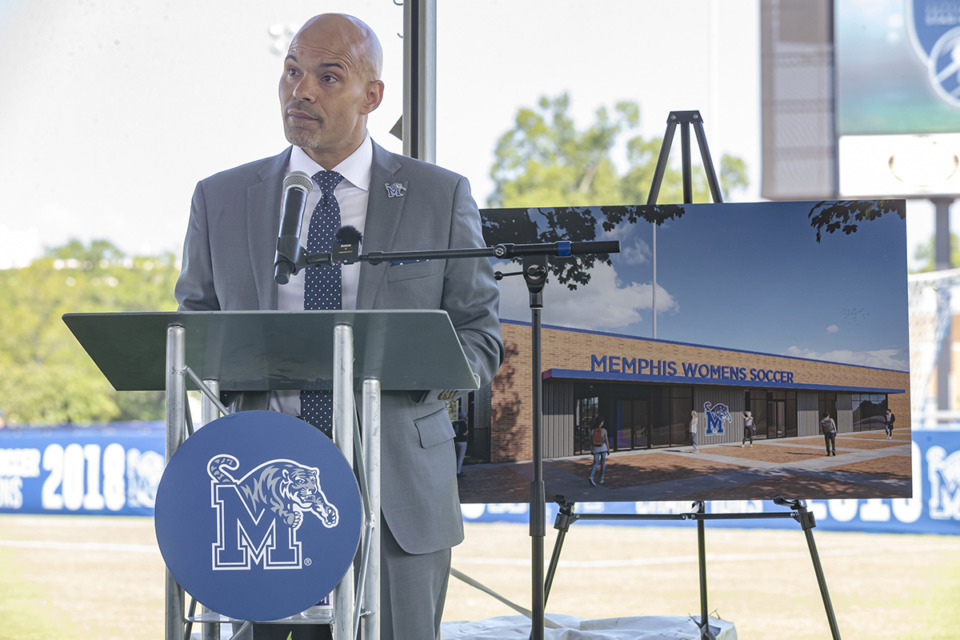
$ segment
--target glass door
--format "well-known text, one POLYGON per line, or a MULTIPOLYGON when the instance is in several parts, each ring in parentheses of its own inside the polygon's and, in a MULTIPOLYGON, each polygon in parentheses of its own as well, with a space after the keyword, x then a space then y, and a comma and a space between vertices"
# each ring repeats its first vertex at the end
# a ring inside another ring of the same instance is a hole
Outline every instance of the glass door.
POLYGON ((768 399, 767 406, 767 438, 774 438, 783 437, 785 433, 786 419, 785 421, 786 411, 785 400, 781 399, 768 399))

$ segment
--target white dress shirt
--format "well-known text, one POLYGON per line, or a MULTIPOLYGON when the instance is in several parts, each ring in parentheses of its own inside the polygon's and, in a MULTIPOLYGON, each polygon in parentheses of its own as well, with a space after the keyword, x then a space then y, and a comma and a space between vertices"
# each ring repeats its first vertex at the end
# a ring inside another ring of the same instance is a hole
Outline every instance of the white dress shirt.
MULTIPOLYGON (((373 150, 369 133, 356 151, 332 169, 345 177, 337 186, 334 192, 340 207, 341 217, 341 226, 351 226, 364 233, 371 175, 373 150)), ((278 286, 278 310, 303 310, 304 290, 304 270, 300 270, 296 275, 291 275, 287 284, 278 286)), ((341 265, 342 283, 341 309, 355 310, 360 267, 358 262, 350 265, 341 265)), ((286 176, 295 171, 302 171, 310 176, 324 169, 304 152, 300 147, 293 146, 286 176)), ((300 400, 298 391, 272 393, 270 409, 293 415, 300 415, 300 400)), ((306 248, 310 220, 323 192, 316 186, 308 195, 301 227, 300 244, 306 248)), ((362 254, 362 239, 360 246, 362 254)))
MULTIPOLYGON (((369 134, 358 149, 333 169, 344 177, 334 191, 341 210, 341 226, 354 226, 362 235, 364 231, 372 164, 372 143, 369 134)), ((278 310, 303 310, 304 270, 300 270, 296 275, 292 275, 288 283, 278 287, 278 310)), ((349 265, 342 265, 342 309, 349 310, 355 309, 360 266, 359 262, 349 265)), ((325 169, 311 159, 300 147, 293 147, 286 175, 300 170, 310 176, 325 169)), ((301 245, 306 248, 310 219, 322 193, 319 188, 314 188, 307 197, 304 216, 301 226, 301 245)))

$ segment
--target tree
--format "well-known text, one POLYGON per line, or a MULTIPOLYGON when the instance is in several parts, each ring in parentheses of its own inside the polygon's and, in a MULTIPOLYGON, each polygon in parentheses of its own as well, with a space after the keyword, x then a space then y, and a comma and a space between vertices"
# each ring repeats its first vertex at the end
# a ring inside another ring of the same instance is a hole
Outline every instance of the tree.
MULTIPOLYGON (((920 267, 912 272, 930 272, 937 269, 936 260, 936 251, 935 246, 936 236, 932 234, 927 242, 918 246, 915 251, 914 257, 916 261, 920 263, 920 267)), ((949 264, 951 268, 955 265, 960 265, 960 237, 954 233, 950 233, 950 257, 949 264)))
MULTIPOLYGON (((536 108, 524 107, 518 110, 513 127, 499 138, 491 171, 495 189, 487 201, 489 207, 530 207, 604 205, 635 205, 645 203, 654 175, 662 144, 662 138, 648 139, 636 132, 640 119, 640 107, 634 102, 618 102, 611 113, 605 106, 596 110, 594 123, 580 131, 569 114, 570 96, 565 93, 555 98, 541 97, 536 108), (618 164, 612 157, 623 135, 629 136, 624 143, 624 160, 618 164)), ((726 192, 747 186, 746 170, 744 160, 724 154, 721 159, 718 174, 722 191, 726 192)), ((671 164, 664 172, 658 202, 682 203, 682 172, 671 164)), ((691 174, 694 202, 710 202, 710 196, 704 172, 695 166, 691 174)))
POLYGON ((61 316, 69 312, 167 311, 176 308, 172 293, 179 272, 174 255, 129 258, 107 241, 97 240, 86 246, 75 240, 51 250, 25 268, 0 270, 0 301, 5 311, 0 317, 0 404, 11 424, 33 424, 84 423, 114 420, 161 420, 164 414, 162 392, 115 392, 62 321, 61 316))
POLYGON ((811 221, 811 226, 815 228, 817 243, 821 241, 823 232, 831 233, 842 232, 846 235, 850 235, 858 230, 860 224, 877 219, 888 214, 896 215, 901 219, 905 219, 905 202, 896 200, 861 200, 855 201, 823 201, 816 203, 808 215, 811 221))
MULTIPOLYGON (((561 240, 584 242, 595 240, 599 223, 607 232, 613 230, 618 223, 644 221, 660 224, 666 220, 683 215, 683 207, 675 205, 637 206, 645 203, 654 177, 662 143, 662 138, 647 139, 636 132, 640 119, 639 105, 631 102, 617 102, 612 113, 604 107, 597 108, 595 122, 581 131, 569 115, 570 97, 565 93, 556 98, 541 97, 536 108, 518 109, 513 128, 499 138, 491 171, 495 189, 487 201, 490 207, 535 209, 542 217, 540 229, 529 215, 489 212, 484 221, 484 238, 491 243, 555 242, 561 240), (623 145, 625 160, 619 164, 612 158, 623 135, 629 136, 623 145), (597 220, 590 206, 598 206, 602 219, 597 220)), ((589 282, 591 270, 597 262, 610 264, 609 255, 602 254, 565 259, 552 259, 549 264, 550 273, 558 282, 573 290, 589 282)), ((725 154, 721 160, 718 176, 723 191, 745 187, 747 183, 745 162, 725 154)), ((662 179, 658 202, 682 203, 682 171, 668 164, 662 179)), ((710 202, 710 195, 705 173, 695 167, 691 173, 694 201, 710 202)))

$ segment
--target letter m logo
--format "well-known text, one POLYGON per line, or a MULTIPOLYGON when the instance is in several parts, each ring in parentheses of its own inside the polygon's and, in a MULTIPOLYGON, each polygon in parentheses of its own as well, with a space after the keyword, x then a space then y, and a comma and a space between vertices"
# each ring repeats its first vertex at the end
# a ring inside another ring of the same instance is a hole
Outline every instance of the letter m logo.
POLYGON ((301 567, 301 545, 296 539, 296 530, 285 524, 266 508, 259 508, 256 513, 251 511, 236 485, 228 483, 214 483, 212 487, 213 506, 216 512, 218 533, 217 540, 212 546, 213 570, 230 570, 249 569, 257 564, 264 569, 296 569, 301 567))
POLYGON ((931 488, 931 494, 929 508, 931 518, 960 520, 960 451, 954 452, 948 456, 942 447, 934 446, 927 451, 928 475, 931 488))

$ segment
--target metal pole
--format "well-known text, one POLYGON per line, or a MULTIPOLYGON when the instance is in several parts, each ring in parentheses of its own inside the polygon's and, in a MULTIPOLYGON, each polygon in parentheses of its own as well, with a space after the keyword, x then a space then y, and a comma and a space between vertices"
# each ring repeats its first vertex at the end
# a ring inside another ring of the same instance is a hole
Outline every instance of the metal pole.
POLYGON ((404 155, 429 162, 436 162, 436 0, 407 0, 404 4, 404 103, 401 117, 403 150, 404 155))
MULTIPOLYGON (((205 425, 219 418, 220 416, 220 408, 206 394, 201 394, 201 424, 205 425)), ((201 636, 202 640, 220 640, 220 622, 210 622, 201 625, 201 636)), ((202 382, 211 392, 215 397, 219 397, 219 380, 207 379, 202 382)), ((201 613, 216 613, 204 606, 201 613)))
POLYGON ((812 513, 807 510, 805 501, 799 499, 796 506, 799 516, 799 521, 804 532, 827 617, 833 640, 840 640, 840 632, 827 587, 822 567, 817 550, 812 530, 815 525, 815 519, 812 513))
MULTIPOLYGON (((185 379, 183 374, 185 367, 185 328, 180 325, 170 325, 167 330, 166 357, 166 387, 165 391, 166 427, 166 462, 168 463, 183 440, 185 428, 185 410, 186 394, 185 379)), ((184 617, 184 592, 167 568, 165 571, 165 640, 182 640, 184 617)))
MULTIPOLYGON (((338 324, 334 327, 333 366, 333 440, 347 460, 353 466, 354 402, 352 389, 353 379, 353 330, 349 324, 338 324)), ((353 571, 347 571, 335 589, 333 598, 334 614, 334 640, 352 640, 353 634, 354 581, 353 571)))
POLYGON ((537 292, 530 297, 540 301, 532 306, 532 362, 533 450, 534 466, 531 493, 530 533, 532 544, 532 624, 531 639, 542 640, 544 636, 544 550, 545 528, 545 490, 542 473, 542 422, 541 324, 542 294, 537 292))
MULTIPOLYGON (((949 198, 932 198, 931 200, 935 206, 935 269, 942 270, 951 268, 951 241, 949 211, 953 200, 949 198)), ((944 332, 940 347, 937 365, 937 410, 942 411, 950 411, 952 403, 952 341, 950 330, 944 332)), ((947 322, 950 322, 952 314, 947 314, 947 322)))
POLYGON ((531 557, 532 571, 531 640, 542 640, 544 636, 544 549, 545 527, 545 491, 542 469, 542 365, 541 316, 543 305, 543 291, 548 273, 546 255, 529 255, 524 257, 522 264, 524 280, 528 288, 531 313, 531 354, 532 428, 533 478, 531 484, 529 526, 532 550, 531 557))
POLYGON ((721 191, 710 152, 706 140, 702 120, 698 111, 692 116, 694 129, 697 139, 703 165, 712 197, 713 203, 723 203, 721 191))
POLYGON ((380 562, 380 538, 381 534, 380 517, 381 459, 381 422, 381 388, 379 379, 368 378, 363 381, 363 398, 362 402, 364 466, 366 470, 370 529, 368 534, 372 536, 372 542, 369 547, 368 569, 363 596, 363 607, 368 614, 364 621, 364 629, 363 638, 375 640, 380 638, 380 562))
POLYGON ((574 504, 561 502, 560 509, 555 522, 555 527, 558 531, 550 564, 548 568, 544 588, 544 609, 546 605, 559 562, 563 544, 571 523, 577 521, 573 512, 574 504))
POLYGON ((681 123, 681 155, 682 171, 683 203, 693 203, 692 188, 692 183, 690 137, 690 125, 689 121, 685 120, 681 123))
MULTIPOLYGON (((706 562, 705 541, 705 523, 703 518, 697 518, 698 546, 699 580, 701 608, 701 636, 704 640, 711 639, 712 635, 709 628, 709 622, 707 592, 706 562)), ((703 514, 706 512, 705 507, 705 503, 701 501, 697 503, 697 514, 703 514)))

